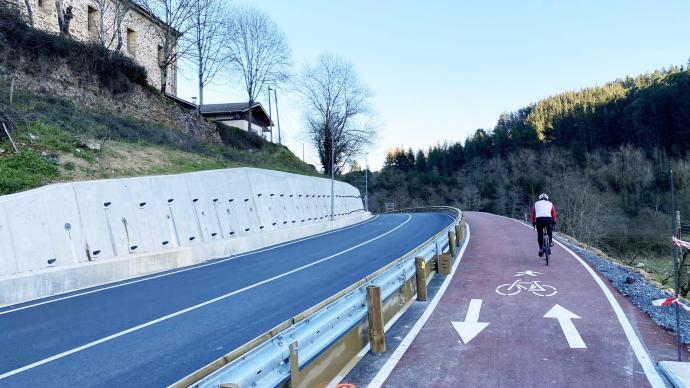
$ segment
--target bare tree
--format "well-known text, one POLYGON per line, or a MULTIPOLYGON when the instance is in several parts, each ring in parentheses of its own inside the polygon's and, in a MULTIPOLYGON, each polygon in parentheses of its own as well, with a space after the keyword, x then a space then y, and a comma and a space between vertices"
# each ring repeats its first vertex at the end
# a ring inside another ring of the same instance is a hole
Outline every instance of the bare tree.
POLYGON ((159 43, 158 64, 160 71, 160 89, 163 94, 166 94, 168 75, 169 70, 177 64, 180 59, 188 57, 192 46, 192 40, 185 36, 193 27, 192 20, 195 0, 141 0, 140 4, 143 8, 156 17, 162 22, 155 29, 155 34, 157 35, 159 43))
POLYGON ((288 79, 289 73, 291 51, 284 35, 277 25, 264 13, 257 9, 245 6, 233 8, 231 15, 227 20, 227 37, 225 42, 231 70, 240 75, 247 93, 248 105, 248 130, 251 130, 252 116, 252 107, 257 97, 266 85, 277 85, 288 79))
POLYGON ((302 97, 305 110, 307 136, 317 150, 325 173, 331 175, 331 169, 340 174, 346 165, 353 162, 373 141, 377 130, 370 122, 371 115, 370 102, 373 93, 358 79, 352 64, 334 55, 325 54, 320 56, 315 65, 306 65, 300 75, 298 82, 298 90, 302 97))
POLYGON ((122 36, 122 26, 126 17, 135 5, 132 0, 95 0, 95 4, 98 12, 98 36, 99 42, 103 47, 112 48, 117 52, 121 51, 124 44, 122 36))
POLYGON ((227 10, 223 2, 216 0, 194 0, 193 9, 193 26, 192 30, 193 48, 191 56, 194 63, 197 69, 199 93, 199 103, 200 113, 204 102, 203 91, 204 87, 211 83, 223 67, 227 57, 223 48, 225 37, 225 30, 222 23, 224 18, 227 17, 227 10))
POLYGON ((27 9, 27 13, 30 26, 33 27, 35 26, 34 21, 34 13, 33 0, 24 0, 24 3, 27 9))
POLYGON ((69 36, 70 34, 69 26, 73 17, 73 9, 72 4, 63 9, 63 0, 56 0, 55 4, 57 13, 58 24, 61 35, 65 36, 69 36))

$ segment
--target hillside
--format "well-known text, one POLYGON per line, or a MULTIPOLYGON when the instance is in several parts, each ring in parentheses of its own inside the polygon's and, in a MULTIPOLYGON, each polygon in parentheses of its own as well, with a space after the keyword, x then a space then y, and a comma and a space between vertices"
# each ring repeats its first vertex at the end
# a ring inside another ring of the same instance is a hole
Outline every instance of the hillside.
MULTIPOLYGON (((383 170, 370 176, 370 208, 379 210, 384 202, 395 202, 400 208, 425 204, 454 204, 466 210, 486 211, 523 219, 540 192, 548 192, 560 212, 558 230, 596 247, 625 264, 637 266, 650 273, 653 279, 665 284, 671 281, 672 266, 670 241, 672 204, 669 171, 674 171, 677 208, 684 220, 690 217, 690 142, 690 73, 682 68, 673 67, 633 78, 629 77, 600 86, 573 91, 550 97, 512 113, 503 113, 492 130, 479 129, 464 142, 440 144, 426 150, 398 149, 388 154, 383 170)), ((350 183, 361 185, 362 172, 351 172, 347 178, 350 183)), ((686 277, 686 293, 690 288, 690 278, 686 277)))
POLYGON ((126 57, 110 52, 96 45, 85 44, 30 28, 21 22, 13 10, 0 1, 0 121, 6 124, 19 149, 17 154, 0 126, 0 194, 8 194, 53 182, 158 174, 166 174, 218 168, 250 166, 314 175, 318 174, 313 167, 302 162, 285 147, 270 143, 256 135, 233 128, 216 126, 177 106, 146 84, 145 70, 126 57), (11 84, 14 85, 10 103, 11 84))

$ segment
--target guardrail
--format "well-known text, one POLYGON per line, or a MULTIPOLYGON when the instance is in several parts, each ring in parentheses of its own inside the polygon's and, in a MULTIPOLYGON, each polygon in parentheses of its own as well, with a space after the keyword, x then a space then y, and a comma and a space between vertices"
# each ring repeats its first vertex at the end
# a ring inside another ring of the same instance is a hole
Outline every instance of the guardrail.
POLYGON ((427 264, 447 250, 454 251, 451 247, 451 234, 457 233, 463 213, 458 209, 449 207, 428 207, 396 211, 401 212, 443 212, 452 217, 453 221, 445 228, 427 241, 370 275, 321 303, 283 323, 221 358, 172 385, 173 387, 274 387, 290 379, 295 380, 300 368, 307 366, 336 342, 367 318, 368 313, 367 296, 367 287, 376 286, 381 287, 381 300, 387 300, 416 276, 415 258, 422 257, 427 264))

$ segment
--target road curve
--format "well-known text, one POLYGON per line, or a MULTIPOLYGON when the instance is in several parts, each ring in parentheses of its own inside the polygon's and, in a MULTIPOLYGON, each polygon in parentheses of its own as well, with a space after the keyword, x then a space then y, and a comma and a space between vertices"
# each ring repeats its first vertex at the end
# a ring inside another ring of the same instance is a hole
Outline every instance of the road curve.
POLYGON ((154 276, 68 295, 0 309, 0 387, 53 386, 107 386, 150 387, 170 384, 365 277, 437 233, 453 221, 446 214, 387 214, 351 227, 280 246, 197 266, 191 269, 154 276))

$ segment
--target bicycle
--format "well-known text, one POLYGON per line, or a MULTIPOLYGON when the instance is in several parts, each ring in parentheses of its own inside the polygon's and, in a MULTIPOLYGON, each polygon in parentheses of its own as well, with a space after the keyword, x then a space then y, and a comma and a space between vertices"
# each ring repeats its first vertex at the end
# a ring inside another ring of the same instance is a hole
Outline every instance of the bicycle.
POLYGON ((546 230, 544 229, 542 233, 543 233, 542 240, 542 249, 543 249, 546 266, 548 266, 551 252, 551 243, 550 239, 546 230))
MULTIPOLYGON (((543 228, 542 231, 543 236, 542 237, 542 244, 541 249, 543 253, 546 265, 547 266, 549 265, 550 255, 551 255, 552 239, 549 237, 548 232, 546 228, 543 228)), ((537 229, 535 225, 535 230, 537 229)), ((552 227, 553 229, 553 225, 552 223, 552 227)), ((553 234, 553 230, 552 228, 552 232, 553 234)))

